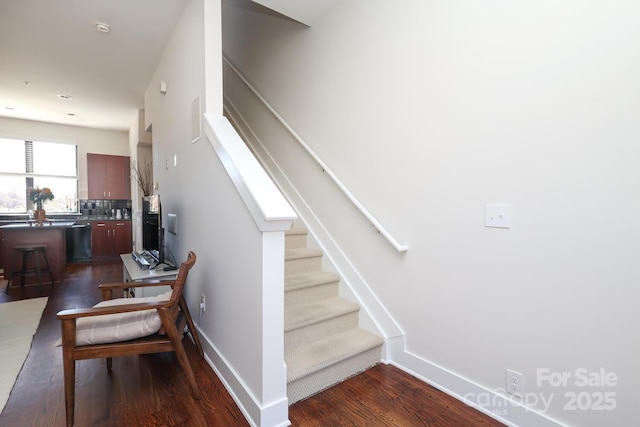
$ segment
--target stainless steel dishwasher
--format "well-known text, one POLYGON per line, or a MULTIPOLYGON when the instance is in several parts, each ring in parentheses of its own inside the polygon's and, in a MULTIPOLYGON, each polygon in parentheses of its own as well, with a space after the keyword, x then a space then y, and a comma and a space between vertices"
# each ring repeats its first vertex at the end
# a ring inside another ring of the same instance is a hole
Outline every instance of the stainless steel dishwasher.
POLYGON ((92 257, 91 244, 91 230, 90 223, 86 222, 74 224, 66 229, 66 255, 68 263, 91 261, 92 257))

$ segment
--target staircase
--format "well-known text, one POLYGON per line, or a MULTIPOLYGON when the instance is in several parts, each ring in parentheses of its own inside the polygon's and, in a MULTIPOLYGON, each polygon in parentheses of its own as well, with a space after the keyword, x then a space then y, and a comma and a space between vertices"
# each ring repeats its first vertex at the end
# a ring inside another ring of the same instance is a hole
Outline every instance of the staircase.
POLYGON ((290 405, 332 386, 379 363, 381 359, 382 338, 358 328, 358 319, 359 305, 338 297, 339 276, 333 273, 322 271, 322 251, 307 247, 307 229, 294 227, 286 233, 285 248, 285 358, 287 365, 287 392, 290 405))

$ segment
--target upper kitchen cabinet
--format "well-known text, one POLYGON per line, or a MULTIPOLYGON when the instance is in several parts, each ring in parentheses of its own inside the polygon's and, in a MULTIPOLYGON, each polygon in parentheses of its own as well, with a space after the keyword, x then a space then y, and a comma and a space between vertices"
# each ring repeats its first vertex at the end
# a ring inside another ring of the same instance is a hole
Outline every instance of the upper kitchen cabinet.
POLYGON ((104 155, 87 153, 88 189, 88 199, 118 199, 122 200, 131 199, 130 170, 130 158, 124 156, 104 155))

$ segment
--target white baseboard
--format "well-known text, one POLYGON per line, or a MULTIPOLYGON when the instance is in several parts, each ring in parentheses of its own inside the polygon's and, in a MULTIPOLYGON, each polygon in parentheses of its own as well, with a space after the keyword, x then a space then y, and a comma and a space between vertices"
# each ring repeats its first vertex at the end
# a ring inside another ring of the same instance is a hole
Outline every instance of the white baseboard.
POLYGON ((443 392, 463 402, 477 410, 508 426, 565 427, 565 425, 556 420, 552 419, 540 412, 524 406, 499 394, 495 390, 490 390, 436 364, 415 355, 406 350, 404 337, 398 337, 387 340, 388 355, 390 359, 385 362, 397 367, 443 392))
MULTIPOLYGON (((566 427, 566 425, 539 412, 516 403, 495 392, 456 374, 436 364, 412 354, 406 350, 404 337, 397 337, 386 340, 388 358, 384 362, 392 365, 408 373, 424 382, 508 426, 566 427)), ((205 358, 232 397, 251 426, 258 427, 264 426, 283 427, 291 425, 288 419, 288 403, 287 399, 264 406, 260 405, 231 367, 206 336, 199 329, 199 335, 205 351, 205 358)))
POLYGON ((291 425, 288 416, 288 400, 285 395, 281 400, 264 405, 260 404, 241 379, 237 375, 232 367, 198 326, 197 326, 199 337, 202 344, 205 355, 205 359, 214 371, 229 393, 251 426, 256 427, 285 427, 291 425))

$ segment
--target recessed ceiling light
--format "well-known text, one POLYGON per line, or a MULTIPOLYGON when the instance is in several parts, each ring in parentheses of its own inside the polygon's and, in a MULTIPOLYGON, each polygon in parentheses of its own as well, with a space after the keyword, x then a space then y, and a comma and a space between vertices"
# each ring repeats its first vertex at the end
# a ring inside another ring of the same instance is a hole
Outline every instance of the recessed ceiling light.
POLYGON ((73 113, 66 113, 66 115, 70 117, 73 117, 77 114, 73 113))
POLYGON ((28 81, 25 81, 23 82, 24 86, 28 87, 32 84, 28 81))
POLYGON ((13 107, 8 106, 4 106, 4 109, 9 110, 15 110, 15 108, 13 107))
POLYGON ((69 100, 73 99, 74 98, 70 95, 64 94, 57 94, 57 95, 60 99, 69 100))
POLYGON ((110 25, 106 23, 103 23, 100 22, 96 23, 96 29, 98 32, 105 33, 109 33, 110 31, 110 25))

